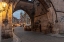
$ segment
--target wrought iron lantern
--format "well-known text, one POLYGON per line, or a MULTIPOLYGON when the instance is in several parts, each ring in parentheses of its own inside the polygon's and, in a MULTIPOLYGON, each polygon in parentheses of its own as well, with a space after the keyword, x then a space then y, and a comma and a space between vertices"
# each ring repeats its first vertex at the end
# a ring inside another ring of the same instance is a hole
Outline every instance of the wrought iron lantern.
POLYGON ((0 8, 0 12, 5 11, 5 9, 7 5, 7 3, 5 2, 1 2, 0 8))
MULTIPOLYGON (((2 2, 2 10, 0 10, 0 12, 5 11, 6 7, 7 7, 7 3, 6 2, 2 2)), ((8 13, 8 9, 6 13, 6 17, 3 21, 3 24, 5 24, 5 27, 8 23, 7 15, 8 13)))

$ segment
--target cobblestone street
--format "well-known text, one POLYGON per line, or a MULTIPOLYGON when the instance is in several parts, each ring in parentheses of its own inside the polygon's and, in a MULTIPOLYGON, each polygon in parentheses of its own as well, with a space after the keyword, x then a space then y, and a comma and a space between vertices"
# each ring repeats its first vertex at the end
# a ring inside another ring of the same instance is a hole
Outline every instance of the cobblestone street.
POLYGON ((15 35, 20 38, 22 42, 64 42, 64 38, 53 37, 48 35, 44 35, 44 34, 39 32, 35 32, 31 31, 32 32, 28 31, 23 31, 23 28, 21 27, 16 27, 14 31, 15 35))

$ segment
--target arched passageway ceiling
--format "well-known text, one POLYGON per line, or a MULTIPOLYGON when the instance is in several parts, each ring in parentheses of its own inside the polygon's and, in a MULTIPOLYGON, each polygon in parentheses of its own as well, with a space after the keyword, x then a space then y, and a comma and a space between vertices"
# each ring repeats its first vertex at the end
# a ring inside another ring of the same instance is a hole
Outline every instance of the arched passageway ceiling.
MULTIPOLYGON (((21 9, 22 9, 28 13, 29 15, 33 15, 35 12, 34 8, 33 7, 33 3, 25 2, 21 0, 7 0, 13 3, 13 6, 16 6, 12 9, 15 11, 21 9), (16 3, 16 4, 15 5, 15 3, 16 3)), ((37 0, 44 6, 43 10, 44 8, 47 12, 48 7, 49 8, 45 1, 43 0, 37 0)), ((4 0, 4 1, 5 1, 6 0, 4 0)))
POLYGON ((60 12, 64 13, 64 0, 51 0, 52 4, 53 2, 54 7, 56 10, 56 12, 60 12))
POLYGON ((22 1, 20 1, 16 6, 14 9, 14 11, 21 9, 27 12, 29 16, 30 15, 33 13, 33 4, 31 3, 26 2, 22 1))
POLYGON ((44 0, 38 0, 44 7, 46 10, 49 8, 48 3, 44 0))
MULTIPOLYGON (((33 15, 35 11, 33 7, 33 3, 26 2, 22 1, 20 1, 15 7, 14 11, 19 10, 17 9, 22 9, 26 11, 28 13, 32 15, 33 15)), ((44 6, 43 10, 44 9, 47 11, 45 12, 49 11, 47 9, 49 8, 45 1, 41 0, 37 0, 44 6)))
MULTIPOLYGON (((24 10, 28 13, 33 14, 34 13, 33 4, 33 3, 28 2, 25 0, 26 1, 22 0, 7 0, 11 2, 12 2, 14 7, 13 10, 15 11, 19 9, 23 9, 24 10)), ((38 0, 44 7, 45 11, 46 10, 49 8, 45 1, 43 0, 38 0)), ((32 0, 34 1, 36 0, 32 0)), ((4 0, 4 1, 5 1, 6 0, 4 0)))
POLYGON ((43 4, 46 9, 50 7, 48 6, 50 5, 49 2, 51 1, 56 11, 56 12, 60 12, 64 13, 64 0, 37 0, 42 4, 42 6, 43 4), (47 5, 48 3, 49 5, 47 5), (47 4, 46 5, 46 3, 47 3, 47 4))

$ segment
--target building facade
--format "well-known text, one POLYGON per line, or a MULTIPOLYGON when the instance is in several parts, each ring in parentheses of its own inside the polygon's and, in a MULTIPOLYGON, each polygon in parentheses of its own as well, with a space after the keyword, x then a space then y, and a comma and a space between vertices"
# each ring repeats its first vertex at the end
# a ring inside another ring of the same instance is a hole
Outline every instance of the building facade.
POLYGON ((20 22, 22 26, 23 24, 26 25, 31 25, 31 21, 29 16, 25 11, 25 14, 22 14, 21 12, 20 17, 20 22))
POLYGON ((12 20, 12 24, 19 24, 19 19, 17 19, 17 18, 13 16, 12 20))
POLYGON ((31 20, 28 14, 26 12, 24 15, 24 21, 26 25, 31 25, 31 20))

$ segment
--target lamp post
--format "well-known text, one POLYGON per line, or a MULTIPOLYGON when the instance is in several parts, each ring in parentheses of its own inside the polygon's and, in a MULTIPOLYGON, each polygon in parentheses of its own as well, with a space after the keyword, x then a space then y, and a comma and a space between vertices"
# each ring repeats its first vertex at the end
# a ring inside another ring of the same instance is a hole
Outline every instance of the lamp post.
POLYGON ((0 13, 4 11, 5 11, 5 9, 7 5, 8 4, 4 2, 0 2, 1 4, 0 9, 0 13))

